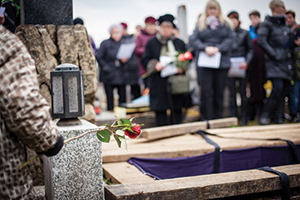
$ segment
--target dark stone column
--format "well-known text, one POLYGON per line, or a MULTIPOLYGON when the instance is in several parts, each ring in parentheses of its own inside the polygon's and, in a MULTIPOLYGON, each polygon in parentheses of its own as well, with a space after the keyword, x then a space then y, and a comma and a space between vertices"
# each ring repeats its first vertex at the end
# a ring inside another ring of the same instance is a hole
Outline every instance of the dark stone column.
POLYGON ((25 18, 20 20, 24 22, 24 24, 35 24, 33 25, 39 24, 44 25, 48 24, 61 25, 73 25, 72 0, 53 0, 49 1, 41 0, 27 0, 23 1, 23 12, 24 10, 23 16, 21 16, 25 18))

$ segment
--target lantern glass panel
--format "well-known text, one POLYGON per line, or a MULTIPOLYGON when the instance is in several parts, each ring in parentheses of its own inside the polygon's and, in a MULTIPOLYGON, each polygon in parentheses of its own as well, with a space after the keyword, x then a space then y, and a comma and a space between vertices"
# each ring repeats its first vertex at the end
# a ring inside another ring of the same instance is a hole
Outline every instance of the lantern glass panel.
POLYGON ((63 91, 62 76, 55 76, 51 77, 53 78, 52 84, 53 90, 53 103, 52 101, 53 107, 53 112, 57 114, 62 114, 64 113, 63 96, 63 91))
POLYGON ((81 80, 81 89, 82 93, 81 91, 82 98, 81 96, 82 100, 81 104, 82 102, 82 111, 85 111, 85 106, 84 95, 84 91, 83 93, 84 89, 83 76, 82 75, 80 76, 81 80))
POLYGON ((78 108, 79 104, 78 99, 78 83, 77 76, 71 76, 69 77, 68 78, 68 85, 69 101, 69 112, 78 112, 78 108))

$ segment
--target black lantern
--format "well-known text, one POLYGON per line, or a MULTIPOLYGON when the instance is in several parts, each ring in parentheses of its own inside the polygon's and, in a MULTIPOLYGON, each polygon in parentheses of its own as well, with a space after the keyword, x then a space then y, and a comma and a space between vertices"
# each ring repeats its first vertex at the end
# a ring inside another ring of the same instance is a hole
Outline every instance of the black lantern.
POLYGON ((77 66, 69 63, 65 63, 57 66, 54 72, 51 72, 51 89, 52 111, 52 118, 60 118, 60 121, 56 124, 59 126, 63 126, 78 125, 82 122, 77 118, 85 114, 84 107, 84 96, 83 91, 84 93, 83 80, 83 72, 79 70, 77 66))

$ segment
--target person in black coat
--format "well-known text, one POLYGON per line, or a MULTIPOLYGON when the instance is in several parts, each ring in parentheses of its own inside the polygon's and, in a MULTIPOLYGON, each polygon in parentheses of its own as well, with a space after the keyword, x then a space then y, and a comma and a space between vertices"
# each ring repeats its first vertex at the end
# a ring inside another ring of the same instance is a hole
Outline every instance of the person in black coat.
POLYGON ((233 36, 232 24, 230 20, 222 15, 221 9, 219 3, 215 0, 209 0, 206 6, 205 11, 199 18, 196 28, 190 38, 189 45, 196 51, 196 55, 199 60, 199 52, 205 52, 209 56, 213 56, 219 52, 221 53, 220 67, 217 69, 210 68, 206 66, 197 66, 198 82, 200 85, 201 102, 200 107, 201 120, 207 120, 221 118, 223 117, 223 97, 225 82, 227 78, 227 72, 230 65, 230 60, 232 44, 234 35, 233 36))
POLYGON ((167 109, 171 109, 172 111, 171 115, 172 117, 171 123, 173 124, 180 123, 182 113, 181 110, 184 105, 185 101, 185 95, 172 95, 167 91, 167 78, 162 78, 160 73, 164 66, 160 62, 160 56, 165 52, 170 52, 170 50, 175 48, 176 51, 185 51, 185 43, 181 40, 174 37, 172 33, 174 26, 173 22, 174 18, 172 15, 166 14, 168 15, 161 16, 158 20, 160 27, 159 31, 155 37, 149 40, 145 48, 145 51, 142 60, 142 65, 146 68, 148 73, 152 72, 149 77, 150 99, 150 107, 156 114, 156 122, 157 126, 168 125, 167 109), (171 100, 169 96, 167 95, 171 95, 171 100))
POLYGON ((114 97, 113 92, 114 88, 118 88, 119 100, 119 104, 126 102, 126 90, 124 76, 124 69, 123 65, 129 60, 127 59, 118 59, 116 58, 118 50, 122 42, 122 35, 123 27, 120 25, 112 25, 109 30, 111 35, 109 39, 103 41, 100 46, 99 50, 97 51, 96 58, 98 62, 100 69, 100 82, 104 83, 105 90, 107 98, 107 110, 112 111, 114 108, 114 97))
MULTIPOLYGON (((127 62, 123 63, 124 73, 124 77, 125 83, 126 85, 130 85, 131 91, 131 98, 129 99, 135 99, 141 96, 141 91, 139 83, 139 76, 138 59, 136 55, 134 54, 132 54, 132 55, 128 60, 127 62)), ((126 23, 122 22, 121 25, 123 26, 124 30, 122 38, 122 44, 128 44, 135 43, 135 38, 133 34, 129 35, 127 31, 127 27, 128 27, 126 23)))
MULTIPOLYGON (((248 66, 251 61, 253 57, 254 49, 252 41, 250 36, 247 30, 240 28, 239 14, 235 11, 233 11, 228 14, 228 17, 232 20, 235 32, 234 36, 235 35, 232 46, 232 52, 231 57, 244 57, 245 61, 240 67, 240 69, 247 71, 248 66)), ((239 93, 241 97, 241 125, 247 125, 247 111, 248 99, 246 95, 247 77, 241 78, 229 77, 230 103, 231 117, 238 117, 238 113, 236 101, 237 85, 238 82, 239 93)))
POLYGON ((286 23, 285 14, 286 10, 283 2, 279 0, 273 0, 269 5, 272 11, 272 16, 267 16, 265 20, 261 25, 259 29, 258 43, 263 50, 265 54, 266 66, 266 73, 267 79, 271 80, 272 84, 272 91, 270 95, 267 99, 260 117, 259 122, 262 125, 266 125, 270 123, 268 119, 269 119, 271 113, 275 108, 275 114, 274 119, 275 123, 282 124, 283 122, 284 99, 287 94, 289 90, 290 85, 290 81, 293 76, 293 66, 292 53, 291 49, 283 47, 284 45, 292 35, 292 30, 288 27, 286 23))

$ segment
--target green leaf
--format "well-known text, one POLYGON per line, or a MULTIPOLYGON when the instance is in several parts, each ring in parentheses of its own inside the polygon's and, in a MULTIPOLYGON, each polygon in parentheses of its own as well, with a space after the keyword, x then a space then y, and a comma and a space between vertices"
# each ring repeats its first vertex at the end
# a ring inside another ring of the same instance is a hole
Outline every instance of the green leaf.
POLYGON ((102 142, 104 142, 109 143, 110 139, 110 132, 107 130, 101 130, 103 131, 98 131, 96 135, 97 135, 98 139, 102 142))
POLYGON ((119 139, 123 144, 126 150, 127 150, 127 145, 126 141, 125 136, 119 136, 119 139))
POLYGON ((127 119, 119 119, 118 121, 118 125, 131 125, 132 124, 131 121, 130 121, 127 119))
POLYGON ((132 122, 135 118, 136 117, 133 117, 128 121, 132 122))
POLYGON ((120 136, 124 136, 125 135, 124 131, 120 130, 118 130, 117 129, 116 134, 120 136))
POLYGON ((127 151, 127 145, 125 137, 125 135, 123 136, 118 135, 114 135, 114 137, 116 140, 119 148, 121 148, 121 146, 122 142, 124 146, 127 151))
POLYGON ((116 140, 119 148, 121 148, 121 146, 122 142, 120 140, 118 135, 114 135, 114 137, 116 140))

